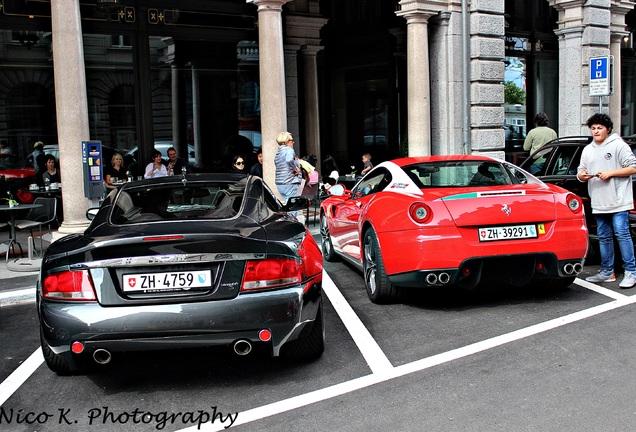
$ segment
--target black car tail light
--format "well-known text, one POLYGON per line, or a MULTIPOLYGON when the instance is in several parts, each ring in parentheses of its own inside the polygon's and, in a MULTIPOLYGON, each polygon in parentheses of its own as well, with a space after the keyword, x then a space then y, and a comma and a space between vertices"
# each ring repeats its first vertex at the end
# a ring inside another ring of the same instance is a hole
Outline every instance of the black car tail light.
POLYGON ((42 287, 42 297, 51 300, 82 301, 96 301, 96 296, 92 280, 87 270, 79 271, 66 271, 49 275, 45 278, 42 287))
POLYGON ((302 281, 303 275, 303 264, 298 260, 287 258, 271 258, 264 260, 255 260, 247 261, 243 277, 243 281, 241 291, 251 291, 278 288, 285 286, 298 284, 302 281))

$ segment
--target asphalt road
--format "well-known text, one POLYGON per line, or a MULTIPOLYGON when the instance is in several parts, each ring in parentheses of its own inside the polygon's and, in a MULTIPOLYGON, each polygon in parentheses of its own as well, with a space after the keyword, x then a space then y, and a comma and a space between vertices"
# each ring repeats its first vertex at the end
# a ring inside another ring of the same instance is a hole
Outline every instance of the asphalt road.
MULTIPOLYGON (((315 431, 336 430, 359 431, 630 431, 636 422, 636 314, 636 289, 620 290, 617 282, 600 286, 580 280, 564 292, 533 291, 495 286, 477 292, 435 291, 412 293, 402 304, 373 305, 366 296, 361 275, 344 263, 326 263, 325 299, 326 351, 320 359, 310 362, 286 361, 255 355, 240 358, 223 350, 187 350, 159 353, 116 355, 110 364, 84 376, 59 377, 46 368, 39 350, 38 323, 32 298, 9 304, 5 301, 7 289, 28 288, 32 274, 0 280, 0 370, 0 431, 154 431, 204 430, 223 430, 227 425, 242 431, 315 431)), ((597 272, 597 266, 588 266, 581 277, 597 272)))

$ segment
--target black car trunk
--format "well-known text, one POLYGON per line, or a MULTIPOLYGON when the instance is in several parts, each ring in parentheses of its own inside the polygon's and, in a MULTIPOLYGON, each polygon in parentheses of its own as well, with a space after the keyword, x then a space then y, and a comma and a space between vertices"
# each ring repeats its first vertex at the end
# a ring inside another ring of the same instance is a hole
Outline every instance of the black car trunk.
POLYGON ((265 230, 252 223, 249 230, 244 230, 232 224, 217 222, 203 221, 200 223, 220 225, 213 230, 208 229, 192 232, 192 224, 173 223, 169 225, 170 231, 166 233, 167 224, 161 224, 163 228, 145 226, 129 227, 118 237, 96 237, 76 254, 67 257, 71 269, 89 268, 99 302, 104 306, 146 303, 162 303, 227 299, 235 297, 239 292, 246 260, 265 258, 268 248, 265 230))

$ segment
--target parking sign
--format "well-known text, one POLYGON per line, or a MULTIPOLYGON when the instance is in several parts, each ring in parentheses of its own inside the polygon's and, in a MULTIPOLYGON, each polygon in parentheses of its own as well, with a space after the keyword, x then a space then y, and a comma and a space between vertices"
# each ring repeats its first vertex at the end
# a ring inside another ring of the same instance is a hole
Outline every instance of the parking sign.
POLYGON ((610 87, 610 56, 600 57, 590 58, 589 68, 590 70, 589 95, 592 96, 605 96, 611 94, 610 87))

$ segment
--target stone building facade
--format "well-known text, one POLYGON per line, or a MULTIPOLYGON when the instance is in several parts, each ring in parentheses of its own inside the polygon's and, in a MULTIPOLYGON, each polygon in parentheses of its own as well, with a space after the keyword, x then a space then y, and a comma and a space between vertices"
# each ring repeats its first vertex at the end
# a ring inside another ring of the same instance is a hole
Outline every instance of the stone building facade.
POLYGON ((361 153, 372 152, 375 162, 404 155, 483 153, 505 158, 516 152, 537 111, 545 111, 560 136, 588 134, 585 119, 598 110, 610 113, 620 134, 632 135, 636 119, 636 60, 632 38, 636 23, 633 0, 248 0, 155 0, 141 3, 133 0, 68 0, 32 2, 4 0, 0 18, 0 122, 0 135, 25 154, 36 138, 59 144, 64 195, 64 233, 85 227, 86 202, 82 188, 80 141, 94 138, 122 153, 136 145, 141 160, 149 155, 156 140, 171 140, 182 153, 192 143, 200 170, 216 167, 212 162, 239 148, 240 141, 263 147, 265 180, 273 185, 277 133, 286 129, 295 134, 297 155, 336 156, 344 173, 360 164, 361 153), (612 55, 614 72, 613 96, 590 96, 590 58, 612 55))

